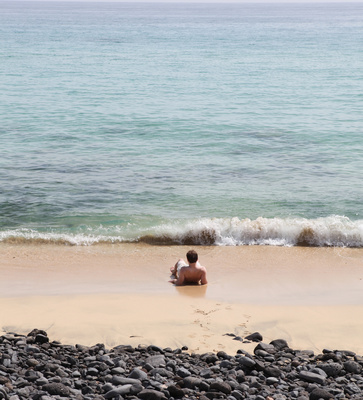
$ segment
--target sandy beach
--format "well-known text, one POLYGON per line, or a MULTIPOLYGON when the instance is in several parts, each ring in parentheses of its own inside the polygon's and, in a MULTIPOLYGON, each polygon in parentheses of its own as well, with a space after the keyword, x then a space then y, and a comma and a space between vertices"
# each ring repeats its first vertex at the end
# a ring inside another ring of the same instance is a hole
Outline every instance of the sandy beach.
POLYGON ((348 349, 363 355, 363 319, 363 249, 243 246, 239 247, 196 247, 202 264, 207 267, 209 284, 202 287, 176 287, 167 282, 170 278, 169 269, 179 257, 184 257, 188 247, 183 246, 115 245, 99 245, 84 247, 6 244, 0 244, 1 255, 0 272, 0 331, 26 333, 35 328, 46 330, 51 339, 71 344, 81 343, 87 345, 102 343, 109 347, 121 344, 153 344, 172 348, 187 346, 191 352, 224 351, 233 355, 240 348, 250 350, 254 346, 233 339, 227 332, 243 337, 255 331, 261 332, 266 342, 279 338, 286 339, 292 348, 320 351, 324 348, 348 349))

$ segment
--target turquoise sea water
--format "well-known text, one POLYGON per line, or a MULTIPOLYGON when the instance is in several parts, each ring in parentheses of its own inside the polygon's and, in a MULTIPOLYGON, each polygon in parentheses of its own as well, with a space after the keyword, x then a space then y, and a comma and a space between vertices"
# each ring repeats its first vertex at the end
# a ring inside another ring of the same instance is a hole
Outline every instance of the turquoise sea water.
POLYGON ((363 246, 363 3, 317 4, 179 4, 32 2, 0 1, 0 241, 28 240, 77 244, 142 240, 157 244, 170 243, 237 245, 246 244, 342 246, 363 246))

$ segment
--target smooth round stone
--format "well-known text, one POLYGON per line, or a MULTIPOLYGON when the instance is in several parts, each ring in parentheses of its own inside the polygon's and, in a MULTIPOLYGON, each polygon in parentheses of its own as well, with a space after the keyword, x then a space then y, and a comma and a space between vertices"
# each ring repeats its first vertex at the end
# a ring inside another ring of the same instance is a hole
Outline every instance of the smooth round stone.
POLYGON ((338 376, 340 373, 343 367, 342 366, 340 363, 336 363, 332 362, 334 363, 328 363, 320 364, 319 367, 322 370, 328 375, 326 376, 334 377, 338 376))
POLYGON ((197 387, 199 387, 202 382, 202 380, 198 378, 190 376, 186 377, 183 380, 184 385, 186 388, 193 389, 197 387))
POLYGON ((97 376, 99 373, 98 369, 94 368, 88 368, 87 371, 87 375, 93 376, 97 376))
POLYGON ((42 377, 38 379, 34 382, 39 386, 42 386, 48 383, 49 383, 48 379, 44 377, 42 377))
POLYGON ((253 368, 256 364, 256 363, 253 359, 244 356, 239 358, 239 363, 244 366, 248 368, 253 368))
POLYGON ((210 388, 212 390, 214 390, 227 394, 227 395, 231 393, 232 389, 230 385, 228 384, 229 383, 216 381, 211 383, 210 388))
POLYGON ((134 368, 131 372, 128 377, 133 379, 144 380, 148 379, 147 373, 138 368, 134 368))
POLYGON ((39 353, 40 351, 39 347, 35 345, 28 345, 25 347, 25 351, 31 353, 29 352, 35 353, 39 353))
POLYGON ((279 379, 274 377, 268 377, 266 380, 266 384, 269 385, 271 385, 279 383, 279 379))
POLYGON ((41 388, 49 393, 49 394, 54 395, 58 395, 64 397, 68 397, 70 394, 70 390, 68 387, 61 383, 48 383, 41 388))
POLYGON ((129 394, 132 386, 131 384, 127 385, 124 385, 120 387, 113 389, 105 394, 104 397, 106 399, 111 399, 120 395, 121 396, 128 394, 129 394))
POLYGON ((177 398, 175 399, 180 399, 184 397, 184 391, 180 388, 179 388, 174 385, 172 385, 167 388, 167 389, 172 397, 177 398))
POLYGON ((255 342, 259 342, 263 341, 263 337, 259 332, 255 332, 245 337, 245 340, 247 340, 255 342))
POLYGON ((39 361, 33 358, 30 358, 26 360, 26 364, 30 367, 34 367, 38 365, 39 365, 39 361))
POLYGON ((126 378, 118 375, 114 375, 112 378, 111 383, 115 385, 125 385, 130 384, 132 385, 136 384, 140 384, 141 382, 140 380, 132 378, 126 378))
POLYGON ((319 374, 310 372, 308 371, 300 371, 299 376, 299 378, 304 380, 308 382, 311 382, 320 384, 324 384, 326 378, 323 376, 319 374))
POLYGON ((114 363, 111 358, 107 355, 102 355, 104 356, 101 356, 99 360, 102 362, 103 362, 109 366, 114 366, 114 363))
POLYGON ((191 372, 185 368, 183 367, 181 367, 177 369, 176 372, 177 375, 183 378, 185 378, 191 375, 191 372))
POLYGON ((242 400, 244 398, 243 393, 239 390, 233 390, 231 393, 232 396, 237 400, 242 400))
POLYGON ((17 392, 18 395, 23 397, 25 398, 29 398, 30 393, 30 389, 28 387, 24 387, 24 388, 19 389, 17 392))
POLYGON ((160 347, 153 345, 149 345, 147 348, 148 352, 154 351, 158 352, 162 354, 164 353, 164 349, 163 349, 160 347))
POLYGON ((110 383, 107 383, 103 385, 102 388, 103 392, 106 393, 116 388, 110 383))
POLYGON ((309 399, 312 400, 318 400, 320 399, 327 400, 335 397, 332 394, 325 390, 321 388, 315 388, 310 394, 309 399))
POLYGON ((266 352, 272 354, 276 353, 276 349, 272 344, 268 344, 261 342, 255 347, 254 351, 255 355, 257 350, 261 350, 266 352))
POLYGON ((343 363, 344 367, 344 368, 347 372, 356 374, 360 374, 362 370, 362 367, 358 362, 351 360, 343 363))
POLYGON ((132 395, 136 395, 145 388, 139 383, 135 383, 137 384, 133 384, 130 389, 130 394, 132 395))
POLYGON ((282 339, 277 339, 270 342, 270 344, 274 346, 276 349, 276 350, 280 351, 286 348, 288 348, 288 344, 286 340, 282 339))
POLYGON ((37 334, 35 337, 35 342, 37 343, 44 344, 42 343, 47 343, 49 342, 49 338, 46 335, 42 334, 37 334))
POLYGON ((165 356, 163 355, 152 355, 154 356, 150 356, 144 361, 149 364, 153 367, 155 368, 158 367, 165 367, 166 363, 165 356))
POLYGON ((151 389, 145 389, 138 393, 138 397, 143 400, 165 400, 166 398, 166 397, 163 392, 151 389))
POLYGON ((281 376, 281 370, 278 368, 269 366, 265 368, 265 374, 269 377, 273 377, 277 378, 281 376))
POLYGON ((111 369, 111 373, 114 375, 121 375, 125 373, 125 369, 121 367, 118 367, 111 369))
POLYGON ((212 376, 212 372, 209 368, 207 369, 203 369, 200 373, 200 377, 204 379, 207 379, 211 377, 212 376))

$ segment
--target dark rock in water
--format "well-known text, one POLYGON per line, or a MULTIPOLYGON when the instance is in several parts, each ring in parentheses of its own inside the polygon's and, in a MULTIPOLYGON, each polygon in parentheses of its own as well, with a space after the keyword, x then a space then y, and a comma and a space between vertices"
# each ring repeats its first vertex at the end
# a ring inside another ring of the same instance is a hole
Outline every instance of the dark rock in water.
POLYGON ((326 400, 333 398, 334 398, 334 395, 325 390, 320 388, 315 388, 310 394, 309 399, 312 400, 317 400, 321 399, 326 400))
POLYGON ((262 335, 258 332, 255 332, 245 337, 245 340, 249 340, 255 342, 259 342, 263 341, 263 339, 262 335))
POLYGON ((43 386, 42 389, 46 391, 50 394, 52 395, 56 395, 64 397, 68 397, 70 394, 70 390, 68 387, 61 383, 50 383, 43 386))

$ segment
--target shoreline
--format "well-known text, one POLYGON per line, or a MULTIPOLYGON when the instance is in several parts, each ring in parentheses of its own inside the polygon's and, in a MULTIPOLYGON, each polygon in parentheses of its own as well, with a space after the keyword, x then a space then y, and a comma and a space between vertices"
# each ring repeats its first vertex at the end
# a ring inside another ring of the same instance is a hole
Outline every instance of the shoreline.
POLYGON ((360 317, 363 313, 363 249, 251 247, 195 247, 200 256, 201 263, 207 267, 209 284, 202 287, 176 287, 168 283, 170 266, 190 248, 185 246, 162 246, 136 245, 81 247, 0 245, 2 255, 0 291, 0 306, 3 311, 0 317, 0 332, 13 331, 25 334, 35 327, 46 330, 55 339, 68 344, 83 343, 87 345, 104 342, 107 348, 122 342, 130 345, 154 344, 164 347, 180 347, 185 345, 195 352, 220 351, 234 353, 240 349, 250 350, 250 345, 231 339, 230 333, 243 337, 257 331, 269 340, 280 338, 287 340, 293 348, 321 351, 325 347, 336 349, 350 348, 363 355, 361 339, 363 324, 360 317))

